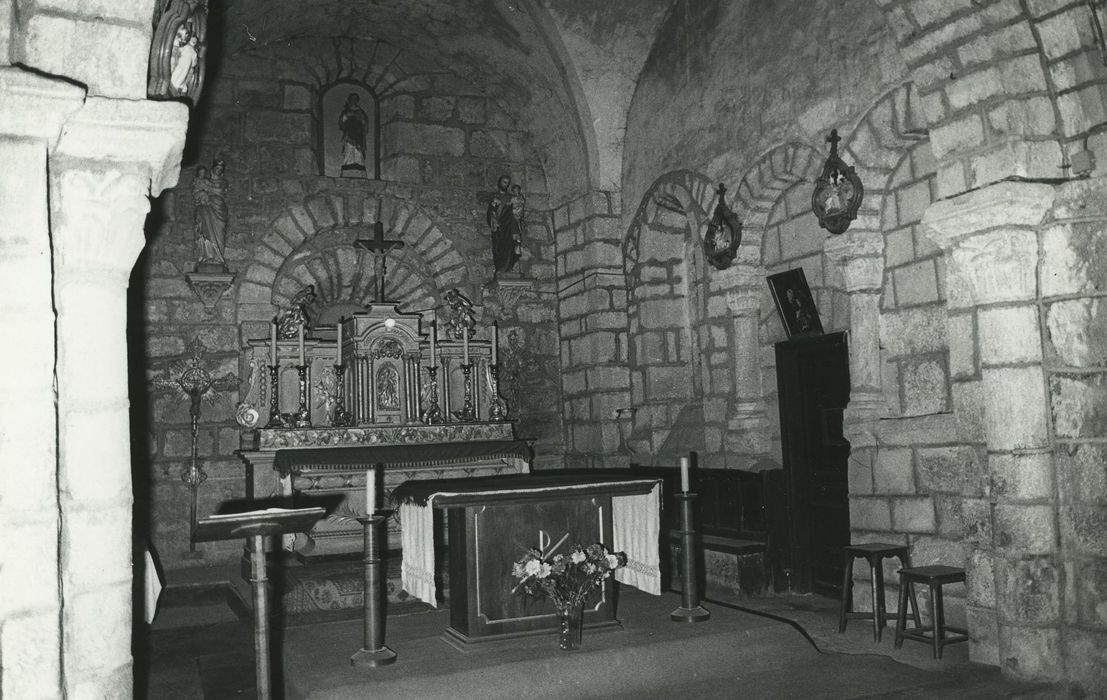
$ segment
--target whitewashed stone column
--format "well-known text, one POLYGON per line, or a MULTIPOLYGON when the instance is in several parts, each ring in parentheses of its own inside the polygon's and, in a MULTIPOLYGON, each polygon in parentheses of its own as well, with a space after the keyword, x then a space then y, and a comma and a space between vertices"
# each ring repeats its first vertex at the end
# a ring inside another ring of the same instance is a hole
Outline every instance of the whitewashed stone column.
POLYGON ((760 350, 758 334, 761 290, 748 282, 755 276, 752 271, 732 268, 738 285, 725 293, 726 302, 731 314, 734 370, 734 398, 728 419, 725 446, 728 451, 740 454, 761 455, 768 452, 770 439, 770 424, 766 413, 761 383, 760 350))
POLYGON ((59 512, 57 508, 54 313, 52 294, 47 169, 47 154, 55 147, 63 121, 84 102, 85 90, 67 82, 45 77, 13 67, 0 67, 0 220, 0 325, 6 336, 0 354, 0 542, 0 655, 3 659, 1 697, 22 698, 61 696, 60 627, 61 600, 58 579, 57 539, 59 512))
POLYGON ((146 241, 143 230, 150 197, 176 181, 187 122, 187 109, 181 104, 91 98, 66 123, 55 155, 50 159, 54 270, 54 296, 57 313, 58 501, 61 510, 60 545, 62 612, 62 670, 66 697, 131 697, 132 545, 132 496, 126 331, 126 291, 131 270, 146 241))
POLYGON ((824 246, 825 253, 837 266, 842 273, 850 303, 849 343, 850 347, 850 374, 851 390, 849 404, 844 415, 844 431, 853 448, 855 459, 859 449, 875 447, 875 422, 888 411, 881 387, 880 327, 879 305, 883 279, 883 237, 879 231, 863 230, 852 230, 842 235, 829 237, 824 246))
POLYGON ((1038 227, 1054 199, 1054 188, 1050 185, 1005 182, 933 204, 924 217, 927 235, 945 251, 950 276, 965 289, 976 317, 983 398, 985 436, 992 507, 990 550, 985 543, 968 562, 970 658, 987 663, 998 663, 1005 673, 1028 678, 1063 678, 1064 671, 1061 634, 1062 569, 1059 558, 1053 460, 1050 450, 1048 400, 1042 362, 1042 340, 1038 309, 1037 271, 1039 254, 1038 227))

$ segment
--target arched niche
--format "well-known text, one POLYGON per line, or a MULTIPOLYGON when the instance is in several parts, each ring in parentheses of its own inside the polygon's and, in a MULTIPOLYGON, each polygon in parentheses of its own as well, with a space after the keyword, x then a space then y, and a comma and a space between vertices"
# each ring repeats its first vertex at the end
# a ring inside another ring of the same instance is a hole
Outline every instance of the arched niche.
POLYGON ((320 156, 322 174, 331 177, 347 177, 380 179, 380 119, 378 98, 370 89, 362 84, 342 80, 322 90, 320 104, 319 135, 318 152, 320 156), (360 160, 354 156, 361 142, 365 145, 360 160))

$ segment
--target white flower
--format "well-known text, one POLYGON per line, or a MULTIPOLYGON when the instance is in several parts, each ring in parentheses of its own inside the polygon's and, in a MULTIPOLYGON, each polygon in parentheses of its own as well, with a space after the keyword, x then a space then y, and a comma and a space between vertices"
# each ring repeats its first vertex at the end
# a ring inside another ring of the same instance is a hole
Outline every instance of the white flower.
POLYGON ((531 559, 526 562, 523 570, 526 575, 530 576, 534 576, 538 574, 543 564, 539 561, 535 559, 531 559))
POLYGON ((597 568, 593 563, 589 563, 585 565, 584 570, 585 573, 590 574, 595 572, 597 568))
POLYGON ((578 564, 582 562, 587 558, 583 551, 576 550, 571 554, 570 559, 573 564, 578 564))
POLYGON ((551 572, 551 566, 547 563, 543 562, 540 566, 537 576, 541 579, 547 578, 551 572))
POLYGON ((607 554, 606 559, 607 565, 609 569, 614 569, 618 568, 619 564, 619 560, 617 556, 613 554, 607 554))

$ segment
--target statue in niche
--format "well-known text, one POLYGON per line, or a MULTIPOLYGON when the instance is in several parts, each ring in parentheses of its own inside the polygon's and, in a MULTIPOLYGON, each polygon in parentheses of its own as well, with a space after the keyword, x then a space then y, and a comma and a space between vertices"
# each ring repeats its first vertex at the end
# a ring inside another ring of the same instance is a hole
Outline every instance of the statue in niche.
POLYGON ((197 272, 226 272, 225 250, 227 230, 228 212, 226 193, 227 185, 224 176, 225 163, 221 160, 215 160, 210 171, 200 165, 196 170, 192 185, 192 193, 194 205, 194 224, 199 256, 197 272))
POLYGON ((381 368, 378 372, 376 377, 377 391, 377 408, 383 410, 397 410, 400 408, 398 388, 397 373, 394 368, 386 366, 381 368))
POLYGON ((178 27, 174 43, 174 49, 171 62, 170 85, 173 90, 180 94, 187 94, 195 78, 199 56, 197 37, 191 33, 187 25, 183 24, 178 27))
POLYGON ((149 59, 147 95, 152 98, 182 99, 196 104, 203 85, 205 71, 204 60, 207 44, 207 28, 208 0, 157 0, 153 15, 153 35, 149 59))
POLYGON ((342 142, 342 156, 341 175, 345 177, 362 177, 366 175, 367 130, 369 125, 367 113, 360 106, 360 97, 355 93, 350 93, 338 118, 338 124, 342 142))
POLYGON ((496 274, 511 272, 521 256, 521 243, 525 217, 525 197, 519 184, 512 185, 510 175, 502 175, 497 181, 497 191, 493 193, 488 205, 486 219, 491 232, 493 260, 496 274))
POLYGON ((314 302, 316 297, 314 285, 308 285, 299 291, 293 298, 289 307, 282 311, 277 320, 279 339, 294 339, 298 337, 300 327, 302 326, 306 329, 310 324, 310 320, 307 309, 314 302))
POLYGON ((447 291, 444 297, 450 311, 446 326, 446 333, 455 340, 461 340, 463 336, 463 329, 468 328, 471 339, 474 333, 476 325, 475 315, 471 301, 455 287, 447 291))

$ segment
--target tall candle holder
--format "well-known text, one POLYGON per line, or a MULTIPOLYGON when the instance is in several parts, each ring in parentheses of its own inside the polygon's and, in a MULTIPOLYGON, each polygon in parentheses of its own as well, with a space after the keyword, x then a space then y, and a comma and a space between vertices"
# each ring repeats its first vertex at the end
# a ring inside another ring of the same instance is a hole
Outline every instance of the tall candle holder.
POLYGON ((507 403, 501 396, 499 392, 499 385, 498 374, 499 368, 498 364, 489 365, 489 381, 490 397, 489 416, 492 421, 506 421, 508 418, 508 408, 507 403))
POLYGON ((427 405, 421 416, 422 423, 430 425, 444 422, 439 404, 437 371, 438 367, 427 367, 428 377, 428 382, 427 405))
POLYGON ((684 622, 703 622, 710 618, 710 613, 700 605, 698 591, 697 559, 696 555, 693 504, 698 494, 685 491, 675 494, 681 506, 681 534, 682 594, 682 605, 671 612, 671 621, 684 622))
POLYGON ((298 410, 294 417, 294 423, 295 427, 311 427, 310 416, 308 408, 308 364, 302 364, 296 366, 299 377, 299 403, 298 410))
POLYGON ((473 384, 472 377, 473 363, 461 364, 461 369, 463 373, 464 397, 463 408, 457 413, 457 417, 464 422, 475 422, 477 418, 473 400, 473 384))
POLYGON ((373 514, 356 518, 363 528, 364 596, 363 603, 363 647, 351 656, 350 663, 355 666, 379 667, 394 663, 397 657, 396 653, 384 644, 384 627, 385 617, 381 608, 381 589, 382 583, 379 535, 378 531, 379 525, 385 521, 391 511, 378 511, 373 514))
POLYGON ((335 406, 332 419, 332 427, 349 427, 353 425, 353 415, 345 408, 345 394, 344 375, 346 367, 342 364, 334 364, 336 382, 335 397, 335 406))
POLYGON ((284 418, 280 412, 279 399, 279 374, 280 366, 276 364, 268 365, 270 383, 269 392, 269 418, 266 428, 280 428, 287 427, 284 418))

